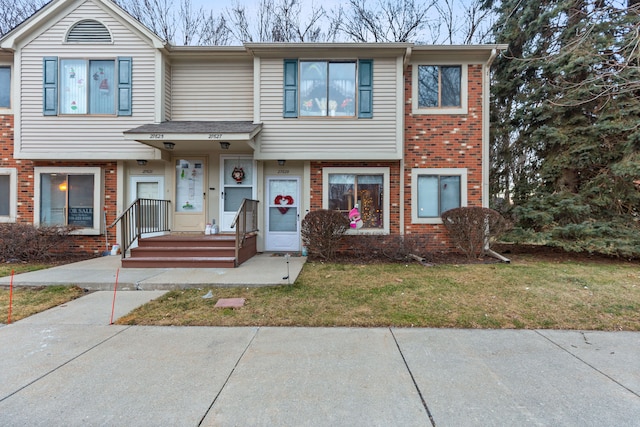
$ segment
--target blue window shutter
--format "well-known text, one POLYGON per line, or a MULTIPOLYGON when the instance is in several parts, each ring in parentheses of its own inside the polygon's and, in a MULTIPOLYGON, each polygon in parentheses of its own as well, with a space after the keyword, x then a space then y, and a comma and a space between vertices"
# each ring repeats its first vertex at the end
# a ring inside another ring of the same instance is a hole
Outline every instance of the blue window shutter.
POLYGON ((43 115, 58 115, 58 57, 43 57, 43 115))
POLYGON ((117 114, 120 116, 132 116, 132 57, 118 57, 118 97, 117 101, 118 105, 117 114))
POLYGON ((358 67, 358 118, 373 118, 373 60, 359 60, 358 67))
POLYGON ((295 59, 284 59, 284 84, 283 107, 283 117, 288 118, 293 118, 298 117, 298 110, 297 106, 298 96, 298 80, 297 76, 298 72, 298 61, 295 59))

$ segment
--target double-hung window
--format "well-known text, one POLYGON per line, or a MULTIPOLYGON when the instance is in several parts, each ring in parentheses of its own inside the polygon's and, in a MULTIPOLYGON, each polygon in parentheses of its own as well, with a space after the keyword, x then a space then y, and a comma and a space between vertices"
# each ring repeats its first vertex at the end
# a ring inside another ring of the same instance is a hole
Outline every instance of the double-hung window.
POLYGON ((388 232, 389 228, 389 168, 325 168, 323 172, 324 186, 324 205, 326 209, 341 211, 348 218, 350 211, 357 205, 363 224, 361 231, 382 232, 388 232))
POLYGON ((43 115, 113 115, 126 116, 132 114, 131 71, 131 58, 103 59, 59 59, 55 57, 46 57, 43 61, 43 115))
POLYGON ((412 223, 441 223, 441 214, 446 211, 455 208, 467 206, 467 170, 455 168, 447 169, 435 169, 417 168, 412 170, 412 223))
POLYGON ((414 66, 413 81, 413 112, 424 114, 455 114, 466 113, 467 107, 467 65, 423 65, 419 64, 414 66))
POLYGON ((15 222, 16 218, 17 210, 16 175, 16 168, 0 168, 0 222, 15 222))
POLYGON ((284 61, 284 117, 348 117, 371 118, 373 113, 372 80, 373 64, 372 60, 333 61, 319 60, 299 60, 293 59, 284 61))
POLYGON ((11 108, 11 68, 8 66, 0 66, 0 109, 7 109, 11 108))
POLYGON ((79 234, 99 234, 100 230, 101 194, 102 182, 101 169, 97 167, 64 168, 48 167, 35 167, 35 174, 36 187, 35 192, 35 217, 39 225, 51 226, 58 225, 80 227, 79 234))

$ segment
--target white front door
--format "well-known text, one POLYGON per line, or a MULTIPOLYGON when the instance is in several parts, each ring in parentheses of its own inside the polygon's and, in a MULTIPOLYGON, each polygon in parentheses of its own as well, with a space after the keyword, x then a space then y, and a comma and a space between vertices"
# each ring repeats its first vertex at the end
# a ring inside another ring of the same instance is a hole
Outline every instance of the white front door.
POLYGON ((299 195, 300 179, 297 177, 289 177, 285 178, 277 177, 267 177, 266 193, 267 203, 266 210, 266 219, 267 229, 265 237, 265 249, 268 251, 300 251, 300 232, 299 195))
POLYGON ((131 203, 138 198, 153 199, 164 199, 164 178, 160 176, 132 176, 131 179, 129 203, 131 203))
POLYGON ((185 232, 204 232, 206 221, 205 192, 205 183, 207 179, 206 173, 207 171, 205 158, 201 157, 182 157, 174 159, 175 170, 174 175, 175 185, 173 230, 185 232))
MULTIPOLYGON (((133 202, 137 199, 150 199, 159 200, 164 199, 164 177, 160 176, 131 176, 129 188, 129 203, 133 202)), ((150 221, 159 220, 156 216, 145 212, 140 212, 141 215, 146 216, 147 223, 150 221)), ((163 234, 162 232, 158 233, 146 233, 145 237, 163 234)), ((137 241, 135 241, 132 247, 137 246, 137 241)), ((145 233, 144 229, 141 233, 145 233)))
POLYGON ((256 176, 255 171, 255 162, 251 156, 236 156, 230 157, 222 156, 221 159, 220 171, 221 175, 220 179, 222 189, 221 193, 220 210, 220 231, 225 232, 236 231, 231 226, 237 212, 244 198, 245 199, 255 199, 255 180, 256 176))

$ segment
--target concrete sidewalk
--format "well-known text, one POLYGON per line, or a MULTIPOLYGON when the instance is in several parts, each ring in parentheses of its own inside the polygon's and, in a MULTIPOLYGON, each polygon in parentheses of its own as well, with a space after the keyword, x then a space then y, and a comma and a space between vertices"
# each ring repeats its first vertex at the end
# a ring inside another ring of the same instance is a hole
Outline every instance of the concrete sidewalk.
MULTIPOLYGON (((5 426, 426 426, 637 426, 640 414, 640 333, 559 331, 407 329, 387 328, 144 327, 108 325, 114 292, 95 292, 65 305, 0 328, 0 425, 5 426)), ((164 292, 160 291, 118 292, 116 299, 116 317, 164 292)))
MULTIPOLYGON (((295 281, 303 267, 306 257, 294 256, 286 257, 274 254, 263 253, 255 256, 236 268, 121 268, 121 256, 107 256, 59 266, 47 269, 15 275, 13 282, 15 286, 75 285, 91 290, 113 290, 117 274, 118 278, 118 289, 127 290, 167 290, 181 288, 194 288, 208 286, 241 286, 248 287, 285 285, 295 281)), ((11 277, 0 277, 0 285, 8 285, 11 277)))

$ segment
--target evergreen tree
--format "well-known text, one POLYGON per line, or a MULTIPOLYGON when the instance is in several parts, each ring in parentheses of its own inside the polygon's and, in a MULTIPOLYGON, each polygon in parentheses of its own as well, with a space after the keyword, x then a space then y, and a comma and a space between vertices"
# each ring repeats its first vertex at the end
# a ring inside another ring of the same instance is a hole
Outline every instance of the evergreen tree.
POLYGON ((623 255, 640 255, 640 92, 640 15, 640 6, 605 0, 507 1, 497 4, 489 0, 485 5, 496 7, 500 15, 496 36, 499 42, 509 43, 509 50, 496 67, 493 106, 493 121, 496 125, 493 148, 493 194, 510 193, 517 230, 532 232, 531 236, 568 249, 594 251, 623 255))

